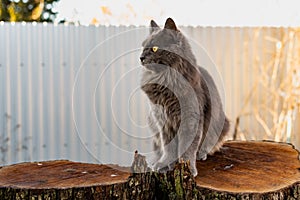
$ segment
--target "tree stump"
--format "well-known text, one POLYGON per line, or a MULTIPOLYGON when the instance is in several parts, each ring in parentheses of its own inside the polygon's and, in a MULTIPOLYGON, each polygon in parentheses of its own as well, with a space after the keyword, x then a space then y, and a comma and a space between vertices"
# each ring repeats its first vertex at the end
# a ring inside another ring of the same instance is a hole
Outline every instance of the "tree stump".
POLYGON ((8 166, 0 169, 0 199, 34 199, 38 200, 51 199, 81 199, 79 200, 88 199, 152 199, 153 193, 152 188, 154 188, 154 179, 149 179, 151 173, 144 173, 133 175, 129 167, 122 167, 115 165, 103 165, 73 162, 65 160, 61 160, 57 161, 49 161, 43 162, 25 163, 8 166))
POLYGON ((249 142, 244 142, 232 141, 224 144, 223 148, 205 161, 199 162, 197 166, 198 170, 198 175, 196 178, 197 187, 200 194, 207 199, 281 199, 300 199, 300 168, 299 153, 292 145, 284 143, 278 143, 266 141, 262 142, 253 141, 249 142))
POLYGON ((221 151, 209 157, 204 161, 197 161, 198 175, 195 179, 189 172, 189 163, 179 163, 174 170, 164 174, 153 172, 144 172, 147 168, 144 156, 136 154, 132 167, 122 167, 114 165, 102 165, 73 162, 64 160, 28 163, 24 163, 2 167, 0 171, 0 199, 97 199, 300 199, 300 168, 299 153, 289 144, 269 142, 246 142, 233 141, 225 143, 221 151))

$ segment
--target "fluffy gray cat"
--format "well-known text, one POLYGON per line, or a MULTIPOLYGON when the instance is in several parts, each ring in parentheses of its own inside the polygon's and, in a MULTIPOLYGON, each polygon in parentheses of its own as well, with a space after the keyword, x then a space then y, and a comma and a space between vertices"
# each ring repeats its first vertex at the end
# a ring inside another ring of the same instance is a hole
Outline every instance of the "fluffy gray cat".
POLYGON ((183 34, 177 29, 176 25, 172 19, 168 17, 162 30, 152 19, 150 29, 150 34, 147 39, 142 43, 143 51, 140 57, 141 62, 143 66, 143 73, 141 81, 141 87, 150 100, 152 109, 149 118, 150 129, 155 133, 154 142, 154 157, 150 163, 154 170, 165 171, 173 168, 174 164, 181 160, 190 161, 191 172, 195 176, 197 175, 196 160, 206 159, 207 154, 211 154, 220 148, 229 129, 229 122, 223 111, 221 100, 216 87, 212 78, 204 68, 197 66, 195 57, 187 40, 183 34))

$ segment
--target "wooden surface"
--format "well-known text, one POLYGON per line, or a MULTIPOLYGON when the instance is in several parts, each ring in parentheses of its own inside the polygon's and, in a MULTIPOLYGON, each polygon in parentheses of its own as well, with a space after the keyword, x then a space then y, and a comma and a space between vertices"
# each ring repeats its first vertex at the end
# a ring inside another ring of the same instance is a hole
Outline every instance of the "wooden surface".
MULTIPOLYGON (((144 192, 142 193, 137 191, 137 188, 142 184, 133 185, 128 183, 132 180, 130 169, 113 165, 102 165, 74 162, 62 160, 60 161, 50 161, 42 162, 24 163, 3 167, 0 170, 0 199, 38 200, 43 199, 52 200, 62 199, 66 200, 105 199, 126 199, 139 197, 148 198, 148 193, 144 192)), ((135 178, 136 183, 140 183, 140 180, 145 178, 141 175, 135 178)), ((147 189, 145 186, 145 191, 150 191, 151 185, 147 189)))
MULTIPOLYGON (((296 199, 300 199, 300 169, 299 153, 292 145, 284 143, 248 141, 246 142, 241 142, 234 141, 230 142, 227 142, 220 151, 209 157, 206 161, 197 162, 198 175, 195 179, 198 187, 209 189, 212 191, 224 191, 233 194, 266 194, 279 193, 284 189, 288 190, 291 187, 295 187, 297 191, 291 191, 293 192, 297 192, 299 195, 296 199)), ((289 191, 285 191, 286 195, 289 191)), ((285 198, 277 198, 281 200, 285 198)))
POLYGON ((11 186, 17 188, 37 189, 54 188, 64 188, 83 187, 99 185, 109 185, 119 183, 125 183, 130 175, 130 169, 113 165, 110 166, 75 162, 64 160, 57 161, 36 162, 30 163, 24 163, 3 167, 0 171, 0 187, 7 187, 11 186))
POLYGON ((188 163, 177 165, 174 171, 168 172, 167 174, 151 173, 132 174, 129 168, 112 165, 102 165, 82 163, 67 161, 55 161, 24 163, 2 167, 0 170, 0 199, 8 196, 19 199, 37 198, 48 199, 150 199, 156 198, 159 199, 184 199, 188 198, 201 199, 288 199, 300 199, 300 168, 299 153, 289 144, 269 142, 246 142, 232 141, 226 143, 220 152, 208 157, 206 161, 197 161, 198 176, 194 179, 188 171, 188 163))

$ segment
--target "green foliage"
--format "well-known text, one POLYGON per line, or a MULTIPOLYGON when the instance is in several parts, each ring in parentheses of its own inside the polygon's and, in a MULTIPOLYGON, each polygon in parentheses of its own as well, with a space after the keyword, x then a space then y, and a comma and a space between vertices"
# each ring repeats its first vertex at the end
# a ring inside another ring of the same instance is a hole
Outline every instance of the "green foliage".
POLYGON ((55 4, 60 0, 0 0, 0 21, 24 21, 53 22, 56 17, 57 13, 55 10, 55 4))

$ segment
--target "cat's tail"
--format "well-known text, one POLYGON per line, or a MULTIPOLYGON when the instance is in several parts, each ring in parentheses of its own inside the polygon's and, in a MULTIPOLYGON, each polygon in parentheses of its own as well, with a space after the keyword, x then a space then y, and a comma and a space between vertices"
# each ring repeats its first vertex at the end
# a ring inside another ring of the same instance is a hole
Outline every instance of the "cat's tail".
POLYGON ((218 142, 216 144, 209 153, 209 155, 211 155, 215 153, 217 150, 218 152, 226 140, 226 135, 227 137, 230 129, 230 123, 226 116, 224 122, 224 123, 224 124, 221 134, 219 136, 218 142))

